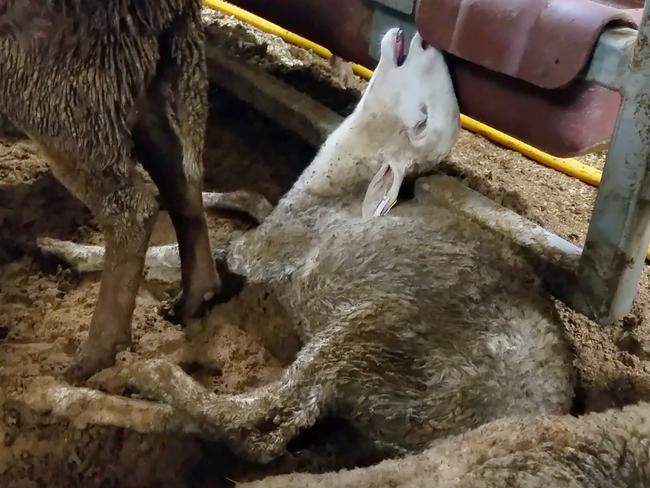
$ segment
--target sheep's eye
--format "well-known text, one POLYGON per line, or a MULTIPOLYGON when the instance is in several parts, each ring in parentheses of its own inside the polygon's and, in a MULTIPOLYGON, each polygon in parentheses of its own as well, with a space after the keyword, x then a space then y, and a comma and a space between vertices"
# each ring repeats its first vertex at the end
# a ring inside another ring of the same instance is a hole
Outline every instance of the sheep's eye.
POLYGON ((422 113, 423 117, 413 128, 413 132, 415 136, 419 135, 426 129, 428 121, 428 112, 427 108, 424 105, 420 107, 420 112, 422 113))

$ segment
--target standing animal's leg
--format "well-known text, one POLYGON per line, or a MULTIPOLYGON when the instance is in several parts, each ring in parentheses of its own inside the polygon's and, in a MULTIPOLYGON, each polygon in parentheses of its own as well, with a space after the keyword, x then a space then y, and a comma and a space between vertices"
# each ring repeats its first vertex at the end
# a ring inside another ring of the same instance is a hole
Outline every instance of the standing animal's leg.
POLYGON ((199 35, 200 28, 187 19, 177 21, 160 40, 161 57, 157 69, 157 74, 148 91, 145 102, 133 132, 135 155, 149 172, 159 189, 163 205, 168 211, 177 235, 182 271, 182 292, 170 312, 170 318, 178 322, 201 315, 207 303, 214 299, 220 289, 220 281, 212 255, 202 199, 202 160, 207 110, 207 77, 202 40, 199 35))
MULTIPOLYGON (((83 162, 73 156, 64 155, 45 145, 44 150, 50 160, 53 173, 69 190, 89 207, 103 230, 106 250, 98 300, 92 317, 88 335, 73 364, 67 371, 68 378, 77 380, 84 379, 96 372, 114 364, 115 354, 131 344, 131 322, 137 292, 141 281, 145 254, 158 205, 155 188, 144 174, 139 172, 134 161, 126 161, 109 158, 115 163, 103 165, 83 162)), ((115 151, 119 155, 125 151, 115 151)))

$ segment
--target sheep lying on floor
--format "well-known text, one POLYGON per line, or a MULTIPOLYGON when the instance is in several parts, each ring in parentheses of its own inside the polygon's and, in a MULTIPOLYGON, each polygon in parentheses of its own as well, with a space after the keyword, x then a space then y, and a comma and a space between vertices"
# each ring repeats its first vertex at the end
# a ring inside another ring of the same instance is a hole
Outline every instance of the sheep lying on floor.
POLYGON ((637 405, 578 418, 567 416, 510 419, 498 420, 461 435, 442 440, 433 447, 419 454, 396 460, 389 460, 373 467, 320 475, 296 475, 280 476, 238 486, 249 488, 414 488, 426 487, 445 488, 493 488, 506 486, 516 488, 637 488, 650 486, 650 404, 642 403, 637 405))
POLYGON ((251 301, 246 311, 258 310, 259 335, 268 337, 271 349, 293 359, 280 380, 242 395, 216 395, 198 384, 178 366, 161 360, 131 364, 99 376, 96 382, 119 389, 126 384, 168 404, 201 427, 206 436, 225 442, 232 450, 249 459, 265 463, 281 455, 291 439, 326 415, 344 418, 382 448, 393 454, 423 449, 437 438, 458 434, 503 416, 567 413, 573 396, 570 354, 550 299, 539 289, 532 271, 505 243, 442 209, 392 208, 405 175, 417 174, 435 166, 451 149, 459 129, 457 104, 443 55, 415 36, 407 56, 402 32, 392 29, 382 40, 381 59, 374 76, 354 113, 330 136, 315 159, 262 225, 232 242, 227 259, 228 267, 283 306, 288 316, 284 330, 264 331, 265 303, 251 301), (300 346, 288 350, 294 339, 300 346))

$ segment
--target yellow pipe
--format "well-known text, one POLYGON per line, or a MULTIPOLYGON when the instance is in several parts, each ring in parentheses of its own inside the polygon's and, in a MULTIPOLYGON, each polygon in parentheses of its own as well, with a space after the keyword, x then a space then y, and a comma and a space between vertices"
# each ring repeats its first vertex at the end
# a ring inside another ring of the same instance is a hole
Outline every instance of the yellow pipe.
MULTIPOLYGON (((561 158, 553 156, 507 134, 465 115, 461 114, 461 124, 464 129, 477 133, 496 143, 513 150, 537 162, 594 186, 598 187, 603 173, 598 169, 583 163, 573 158, 561 158)), ((277 36, 289 43, 311 51, 326 59, 333 57, 332 52, 326 48, 248 11, 222 0, 202 0, 205 6, 232 16, 263 31, 277 36)), ((353 70, 357 75, 366 79, 371 79, 373 71, 361 65, 353 64, 353 70)), ((650 259, 650 247, 645 258, 650 259)))
POLYGON ((461 123, 464 128, 472 132, 477 133, 501 145, 518 152, 531 159, 594 186, 598 187, 601 180, 602 172, 598 169, 572 158, 561 158, 553 156, 538 149, 505 133, 491 127, 467 116, 461 114, 461 123))

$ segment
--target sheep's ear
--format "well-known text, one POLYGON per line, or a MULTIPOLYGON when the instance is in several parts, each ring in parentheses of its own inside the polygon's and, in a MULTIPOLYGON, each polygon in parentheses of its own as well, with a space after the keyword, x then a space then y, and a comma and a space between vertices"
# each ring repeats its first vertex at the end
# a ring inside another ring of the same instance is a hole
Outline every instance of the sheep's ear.
POLYGON ((365 218, 382 216, 387 214, 395 204, 404 178, 404 172, 399 165, 391 163, 384 163, 373 177, 368 186, 362 205, 362 216, 365 218))

